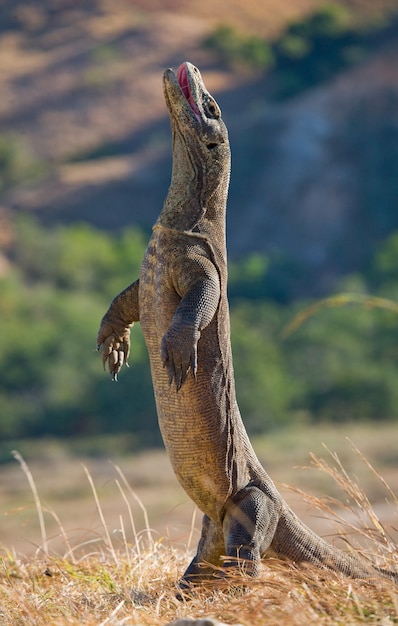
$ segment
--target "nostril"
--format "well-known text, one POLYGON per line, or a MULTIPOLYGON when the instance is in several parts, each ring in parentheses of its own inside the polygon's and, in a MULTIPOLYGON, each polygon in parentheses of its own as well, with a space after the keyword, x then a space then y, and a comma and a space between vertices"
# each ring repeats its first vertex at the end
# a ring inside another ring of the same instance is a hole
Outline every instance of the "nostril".
POLYGON ((212 150, 216 148, 218 144, 213 142, 214 143, 210 143, 205 146, 210 150, 212 150))

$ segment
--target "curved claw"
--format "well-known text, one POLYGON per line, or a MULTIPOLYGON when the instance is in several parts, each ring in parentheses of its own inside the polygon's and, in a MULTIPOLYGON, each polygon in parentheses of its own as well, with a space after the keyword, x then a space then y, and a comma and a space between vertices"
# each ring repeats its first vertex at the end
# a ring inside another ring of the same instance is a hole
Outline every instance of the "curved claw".
POLYGON ((177 393, 181 388, 187 379, 190 369, 196 380, 197 366, 197 343, 200 335, 199 331, 195 331, 193 328, 181 329, 174 331, 171 327, 162 338, 161 347, 161 358, 163 367, 167 369, 169 380, 169 384, 175 383, 177 393))
POLYGON ((102 348, 102 362, 105 371, 107 363, 113 381, 117 381, 119 372, 125 363, 128 368, 127 360, 130 353, 130 329, 123 327, 122 332, 118 332, 114 329, 114 325, 103 319, 97 338, 97 348, 98 352, 102 348))

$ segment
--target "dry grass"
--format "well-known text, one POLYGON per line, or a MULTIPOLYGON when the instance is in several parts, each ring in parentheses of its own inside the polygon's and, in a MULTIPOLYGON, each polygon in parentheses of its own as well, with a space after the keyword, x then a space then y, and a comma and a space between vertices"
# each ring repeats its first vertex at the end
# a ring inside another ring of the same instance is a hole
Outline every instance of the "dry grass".
POLYGON ((120 556, 117 564, 106 553, 89 556, 77 563, 40 558, 25 564, 6 553, 2 559, 1 607, 0 611, 1 623, 5 625, 30 624, 37 626, 52 624, 57 625, 141 624, 151 626, 163 625, 177 617, 200 617, 211 616, 230 624, 238 622, 245 625, 306 625, 310 623, 329 624, 358 624, 365 623, 392 624, 398 621, 398 599, 396 590, 389 583, 377 588, 367 583, 345 579, 333 574, 310 570, 299 570, 277 562, 272 563, 257 581, 249 581, 244 590, 233 584, 216 589, 201 588, 187 602, 176 600, 175 580, 185 561, 186 556, 162 545, 154 545, 150 551, 135 556, 132 568, 124 554, 120 556))
MULTIPOLYGON (((149 527, 148 518, 144 530, 137 531, 133 510, 137 503, 145 515, 145 508, 131 487, 119 466, 114 466, 118 477, 115 483, 123 504, 117 532, 108 527, 94 480, 86 469, 88 480, 102 528, 102 536, 78 546, 71 546, 68 536, 63 537, 67 548, 64 556, 54 556, 48 550, 49 543, 39 492, 28 466, 18 457, 33 494, 41 531, 41 545, 31 558, 20 557, 14 551, 3 548, 0 558, 0 624, 5 625, 119 625, 124 624, 163 625, 177 617, 214 617, 229 624, 241 623, 245 626, 261 625, 348 624, 375 623, 386 625, 398 623, 398 591, 396 586, 386 581, 375 585, 365 581, 353 581, 331 572, 308 567, 300 568, 274 560, 267 561, 260 579, 251 581, 233 578, 198 589, 190 599, 179 601, 176 597, 176 581, 188 562, 190 549, 189 541, 186 549, 178 549, 167 540, 155 538, 149 527)), ((337 455, 332 454, 329 461, 313 456, 313 466, 333 479, 344 496, 332 502, 310 496, 309 501, 312 507, 331 517, 350 545, 364 557, 390 568, 398 568, 397 548, 389 529, 384 526, 374 511, 363 489, 343 467, 337 455)), ((397 508, 398 500, 385 481, 360 453, 353 449, 365 467, 378 480, 390 506, 397 508)), ((66 533, 58 519, 60 535, 66 533)))

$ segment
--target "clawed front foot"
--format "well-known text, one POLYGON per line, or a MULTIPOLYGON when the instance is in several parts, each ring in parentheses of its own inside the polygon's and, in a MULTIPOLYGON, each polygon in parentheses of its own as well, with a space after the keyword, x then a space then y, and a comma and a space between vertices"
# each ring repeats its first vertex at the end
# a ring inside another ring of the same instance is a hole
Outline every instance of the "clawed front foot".
POLYGON ((102 359, 104 370, 108 362, 109 370, 113 381, 117 381, 117 377, 124 363, 128 368, 128 359, 130 352, 130 329, 132 325, 126 327, 122 321, 109 319, 105 316, 102 320, 97 337, 97 351, 103 346, 102 359))
POLYGON ((172 325, 162 338, 161 347, 161 357, 163 365, 167 370, 169 377, 169 383, 175 382, 177 392, 181 387, 187 378, 190 369, 194 377, 196 377, 197 367, 197 344, 201 333, 193 327, 184 326, 174 329, 172 325))

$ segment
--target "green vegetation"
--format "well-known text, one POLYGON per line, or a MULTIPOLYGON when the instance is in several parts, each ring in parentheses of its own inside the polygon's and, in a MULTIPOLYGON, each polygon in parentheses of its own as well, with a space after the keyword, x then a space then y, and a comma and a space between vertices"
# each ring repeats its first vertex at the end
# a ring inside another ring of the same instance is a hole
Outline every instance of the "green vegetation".
POLYGON ((290 96, 329 78, 352 63, 362 59, 366 52, 367 44, 362 33, 357 31, 353 25, 351 16, 346 8, 338 5, 329 4, 320 8, 307 18, 291 24, 274 45, 276 64, 274 95, 279 98, 290 96))
POLYGON ((248 67, 252 69, 264 71, 269 69, 273 64, 273 55, 270 44, 258 37, 251 35, 245 35, 236 31, 233 27, 223 24, 215 29, 203 42, 204 47, 216 53, 220 60, 228 65, 248 67))
POLYGON ((38 179, 46 173, 48 167, 43 163, 35 160, 21 136, 7 133, 5 134, 0 134, 0 192, 1 192, 21 182, 38 179))
MULTIPOLYGON (((98 324, 112 297, 137 277, 147 238, 136 229, 128 229, 119 235, 110 235, 83 224, 46 229, 30 219, 21 219, 16 225, 12 259, 14 269, 0 280, 1 350, 0 359, 0 436, 2 440, 50 435, 70 437, 103 433, 131 432, 136 445, 159 441, 147 355, 139 324, 132 330, 131 368, 123 372, 117 385, 111 383, 102 370, 100 358, 94 351, 98 324)), ((398 417, 398 390, 396 382, 398 316, 394 312, 356 305, 324 309, 284 340, 281 331, 308 302, 285 303, 276 296, 266 296, 264 286, 272 284, 268 277, 277 275, 271 261, 257 254, 238 263, 231 264, 230 280, 232 336, 239 403, 250 431, 260 433, 297 421, 368 419, 379 420, 398 417)), ((365 276, 348 277, 341 286, 341 291, 397 299, 398 236, 396 232, 380 249, 365 276)), ((282 291, 289 292, 289 280, 279 286, 282 291)))
POLYGON ((360 9, 355 12, 340 4, 328 3, 317 9, 311 14, 292 23, 272 42, 241 33, 229 25, 220 25, 204 42, 204 46, 215 54, 221 62, 231 66, 243 65, 254 70, 266 72, 272 96, 276 99, 287 98, 330 78, 346 67, 361 61, 375 48, 396 35, 396 14, 385 15, 384 20, 365 23, 361 16, 360 9))
POLYGON ((110 384, 102 371, 99 356, 94 353, 97 328, 101 317, 113 296, 128 284, 137 273, 145 247, 145 238, 137 230, 129 229, 119 236, 112 238, 85 225, 55 228, 48 231, 30 220, 22 220, 17 224, 14 250, 15 271, 0 281, 0 314, 2 321, 0 336, 3 348, 0 357, 0 370, 2 374, 0 385, 0 400, 2 407, 0 422, 1 438, 10 437, 40 436, 44 434, 73 435, 133 430, 144 437, 146 432, 155 431, 156 420, 153 405, 149 370, 146 366, 146 352, 139 328, 134 330, 134 341, 130 379, 116 388, 110 384), (131 397, 135 397, 133 409, 131 405, 131 397))

